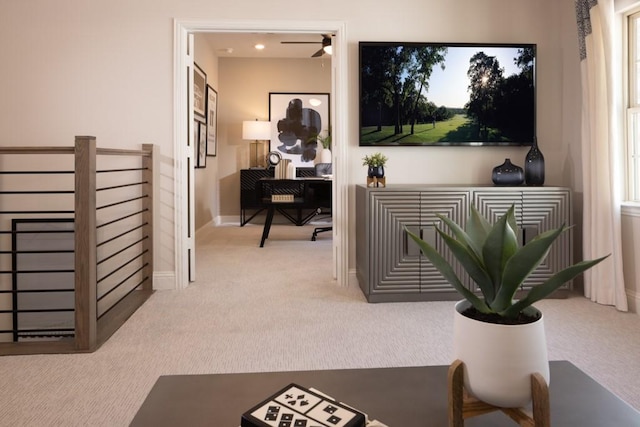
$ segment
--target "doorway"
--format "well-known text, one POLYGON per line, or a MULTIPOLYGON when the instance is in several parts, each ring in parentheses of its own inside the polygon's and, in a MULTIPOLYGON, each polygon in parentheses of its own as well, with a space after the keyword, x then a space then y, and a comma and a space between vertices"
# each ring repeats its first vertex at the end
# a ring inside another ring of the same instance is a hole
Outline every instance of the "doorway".
POLYGON ((193 197, 189 176, 193 166, 190 162, 186 139, 188 134, 188 76, 187 67, 190 61, 189 40, 193 40, 192 33, 209 32, 235 32, 239 33, 254 32, 324 34, 330 33, 335 35, 333 39, 334 49, 332 60, 331 109, 334 140, 333 146, 334 160, 333 172, 334 176, 333 243, 333 275, 339 286, 346 286, 348 282, 347 186, 348 168, 347 137, 348 133, 347 92, 346 31, 345 22, 264 22, 260 21, 224 22, 195 22, 175 20, 174 32, 174 91, 175 95, 174 114, 175 196, 175 212, 176 289, 186 288, 189 282, 189 270, 195 265, 192 259, 195 255, 192 250, 195 237, 189 230, 189 197, 193 197))

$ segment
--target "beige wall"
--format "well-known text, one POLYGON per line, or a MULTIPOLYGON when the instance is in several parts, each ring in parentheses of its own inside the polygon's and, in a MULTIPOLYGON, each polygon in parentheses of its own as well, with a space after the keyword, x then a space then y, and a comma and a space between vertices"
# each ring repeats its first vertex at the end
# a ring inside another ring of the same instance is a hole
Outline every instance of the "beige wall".
MULTIPOLYGON (((579 69, 573 0, 505 0, 400 0, 373 4, 365 0, 325 0, 311 17, 306 7, 294 7, 286 0, 246 0, 242 2, 206 2, 199 0, 99 0, 88 2, 81 0, 7 0, 0 2, 0 49, 3 65, 0 69, 0 114, 1 145, 71 145, 74 135, 97 135, 99 146, 136 147, 147 141, 159 146, 159 193, 156 199, 156 269, 169 277, 174 270, 174 95, 173 78, 174 56, 173 36, 174 20, 225 21, 344 20, 348 43, 348 133, 350 185, 365 181, 360 158, 373 150, 357 146, 358 118, 357 42, 362 40, 425 41, 529 42, 538 44, 538 122, 539 144, 547 160, 547 183, 572 187, 580 200, 581 180, 579 137, 580 102, 579 69)), ((420 182, 473 184, 490 182, 490 170, 507 156, 521 165, 526 148, 437 148, 403 147, 383 150, 390 158, 386 172, 388 182, 420 182)), ((247 163, 241 148, 239 120, 266 114, 264 93, 236 117, 227 117, 219 129, 221 159, 231 152, 228 164, 216 158, 211 167, 197 173, 197 188, 206 188, 212 182, 221 182, 220 195, 236 192, 229 178, 247 163)), ((220 110, 232 114, 226 103, 241 102, 225 94, 223 69, 233 65, 219 62, 220 110)), ((197 208, 201 217, 218 215, 214 195, 197 208)), ((354 211, 351 199, 349 222, 353 225, 354 211)), ((581 205, 576 203, 576 218, 580 217, 581 205)), ((353 249, 350 255, 350 269, 354 267, 353 249)), ((213 62, 207 74, 216 75, 213 62)), ((253 81, 261 77, 258 67, 253 81)))

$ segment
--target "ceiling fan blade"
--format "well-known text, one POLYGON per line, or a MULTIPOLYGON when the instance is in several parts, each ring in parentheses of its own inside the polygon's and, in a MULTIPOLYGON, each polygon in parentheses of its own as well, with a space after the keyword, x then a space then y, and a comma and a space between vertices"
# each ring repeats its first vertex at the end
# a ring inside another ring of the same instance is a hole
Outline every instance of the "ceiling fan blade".
POLYGON ((284 44, 320 44, 323 42, 313 41, 282 41, 279 43, 284 44))
POLYGON ((311 57, 320 57, 326 53, 324 49, 332 44, 331 36, 329 35, 322 34, 322 41, 281 41, 280 44, 320 44, 323 46, 318 51, 314 53, 311 57))

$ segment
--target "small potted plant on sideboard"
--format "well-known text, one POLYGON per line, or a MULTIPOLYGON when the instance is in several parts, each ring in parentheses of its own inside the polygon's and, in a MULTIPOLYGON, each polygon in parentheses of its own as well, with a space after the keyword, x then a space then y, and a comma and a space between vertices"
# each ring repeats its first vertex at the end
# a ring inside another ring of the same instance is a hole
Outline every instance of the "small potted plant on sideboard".
POLYGON ((385 174, 384 167, 388 159, 388 157, 383 154, 379 152, 377 152, 370 155, 363 156, 363 166, 368 166, 368 170, 367 175, 370 178, 383 178, 385 174))

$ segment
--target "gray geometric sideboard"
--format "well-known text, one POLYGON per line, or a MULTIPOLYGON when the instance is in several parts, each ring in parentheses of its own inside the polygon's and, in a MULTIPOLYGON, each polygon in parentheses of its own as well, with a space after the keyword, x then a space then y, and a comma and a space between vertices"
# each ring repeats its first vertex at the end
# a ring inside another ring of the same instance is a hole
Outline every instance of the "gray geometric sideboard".
MULTIPOLYGON (((361 288, 369 302, 425 301, 430 300, 458 300, 460 296, 421 253, 418 247, 406 234, 404 227, 419 235, 438 249, 446 259, 452 261, 459 276, 467 286, 474 289, 474 284, 456 261, 436 232, 434 225, 443 226, 436 214, 445 215, 464 227, 472 203, 492 223, 513 204, 520 229, 520 240, 525 243, 540 233, 563 224, 572 225, 572 210, 570 189, 562 187, 525 187, 400 185, 380 187, 356 186, 356 261, 357 277, 361 288)), ((570 229, 561 235, 553 245, 548 256, 524 284, 525 288, 541 282, 572 262, 572 233, 570 229)), ((568 283, 553 296, 563 296, 572 286, 568 283)))

